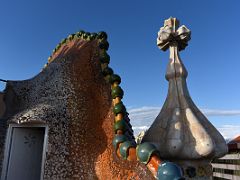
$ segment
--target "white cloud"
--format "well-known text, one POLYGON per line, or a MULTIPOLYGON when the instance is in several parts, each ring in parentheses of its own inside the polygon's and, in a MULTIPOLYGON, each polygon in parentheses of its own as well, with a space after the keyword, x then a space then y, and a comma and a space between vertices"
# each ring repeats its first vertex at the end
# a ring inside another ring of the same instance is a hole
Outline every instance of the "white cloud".
POLYGON ((135 126, 137 127, 132 127, 133 130, 142 130, 140 131, 146 130, 150 127, 148 126, 135 126))
POLYGON ((240 125, 224 125, 217 127, 217 128, 221 134, 222 134, 225 139, 232 139, 238 136, 239 136, 240 132, 240 125))
POLYGON ((135 126, 150 126, 158 114, 160 110, 160 108, 158 107, 142 107, 138 108, 130 109, 128 110, 130 119, 131 119, 135 126))
POLYGON ((224 110, 208 109, 201 109, 202 112, 207 116, 240 116, 240 110, 224 110))
MULTIPOLYGON (((145 107, 136 108, 132 108, 128 110, 130 119, 131 119, 131 123, 133 127, 134 133, 136 135, 140 132, 144 130, 147 130, 160 112, 161 107, 153 107, 143 106, 145 107)), ((240 134, 240 125, 221 125, 217 127, 216 127, 219 131, 224 137, 226 139, 233 138, 240 134)), ((207 117, 212 116, 222 117, 225 116, 239 116, 240 119, 240 110, 228 110, 208 109, 201 109, 201 110, 207 117)))
MULTIPOLYGON (((154 107, 142 106, 144 107, 136 108, 131 108, 128 110, 131 116, 137 117, 141 117, 143 116, 147 118, 154 117, 152 116, 156 117, 160 111, 161 107, 154 107)), ((206 109, 204 108, 200 110, 207 116, 240 116, 240 110, 229 110, 211 109, 206 109)))

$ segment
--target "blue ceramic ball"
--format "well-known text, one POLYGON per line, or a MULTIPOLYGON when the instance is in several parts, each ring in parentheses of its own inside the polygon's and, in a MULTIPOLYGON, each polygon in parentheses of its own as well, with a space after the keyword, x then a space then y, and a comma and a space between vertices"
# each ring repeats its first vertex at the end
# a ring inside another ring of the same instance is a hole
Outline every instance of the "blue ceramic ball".
POLYGON ((182 180, 184 179, 183 176, 181 168, 175 164, 171 162, 163 162, 163 163, 159 165, 157 175, 157 179, 162 180, 182 180))

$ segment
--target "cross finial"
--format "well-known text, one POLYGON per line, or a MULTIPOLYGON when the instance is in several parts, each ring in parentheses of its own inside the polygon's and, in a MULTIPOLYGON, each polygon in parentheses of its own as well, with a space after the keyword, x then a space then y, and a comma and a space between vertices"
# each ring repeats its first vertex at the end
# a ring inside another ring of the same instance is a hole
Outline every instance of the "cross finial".
POLYGON ((211 180, 212 175, 210 162, 214 159, 223 156, 227 151, 227 146, 225 140, 220 134, 200 111, 194 103, 188 91, 186 79, 188 74, 179 54, 179 50, 182 50, 186 47, 191 35, 190 30, 183 26, 179 26, 179 21, 175 18, 170 18, 164 21, 164 27, 161 28, 158 34, 157 44, 159 48, 165 51, 169 48, 170 55, 165 78, 169 81, 168 90, 168 94, 160 113, 151 126, 146 132, 141 142, 149 142, 154 144, 159 151, 159 153, 163 159, 168 159, 180 165, 184 172, 188 172, 190 168, 197 171, 204 168, 204 173, 200 175, 195 173, 194 177, 189 173, 184 173, 185 179, 202 179, 211 180))
POLYGON ((158 33, 157 43, 158 47, 164 51, 166 51, 169 47, 173 43, 177 45, 179 50, 183 50, 188 44, 188 42, 191 38, 191 32, 187 27, 183 25, 180 28, 179 25, 179 21, 175 18, 170 17, 170 18, 164 21, 164 27, 161 27, 159 32, 158 33))

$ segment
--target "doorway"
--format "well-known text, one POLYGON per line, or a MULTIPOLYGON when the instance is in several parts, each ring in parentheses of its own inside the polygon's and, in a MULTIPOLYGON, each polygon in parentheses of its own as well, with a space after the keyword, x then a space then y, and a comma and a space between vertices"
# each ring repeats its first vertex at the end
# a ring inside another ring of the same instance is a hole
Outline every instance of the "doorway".
POLYGON ((42 126, 26 126, 10 125, 7 137, 5 153, 5 157, 2 175, 2 180, 42 180, 42 172, 44 161, 45 156, 46 132, 46 127, 42 126))

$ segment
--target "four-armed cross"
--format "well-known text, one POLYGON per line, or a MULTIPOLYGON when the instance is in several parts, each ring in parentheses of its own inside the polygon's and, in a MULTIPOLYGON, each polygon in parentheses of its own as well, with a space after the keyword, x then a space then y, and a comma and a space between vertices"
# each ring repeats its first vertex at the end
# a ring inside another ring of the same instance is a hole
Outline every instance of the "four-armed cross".
POLYGON ((161 27, 159 32, 158 33, 157 43, 158 47, 164 51, 166 51, 172 43, 173 44, 177 44, 179 51, 183 50, 189 44, 187 44, 188 42, 191 38, 191 32, 187 27, 183 25, 180 28, 179 25, 179 21, 175 18, 170 18, 164 21, 164 27, 161 27))

